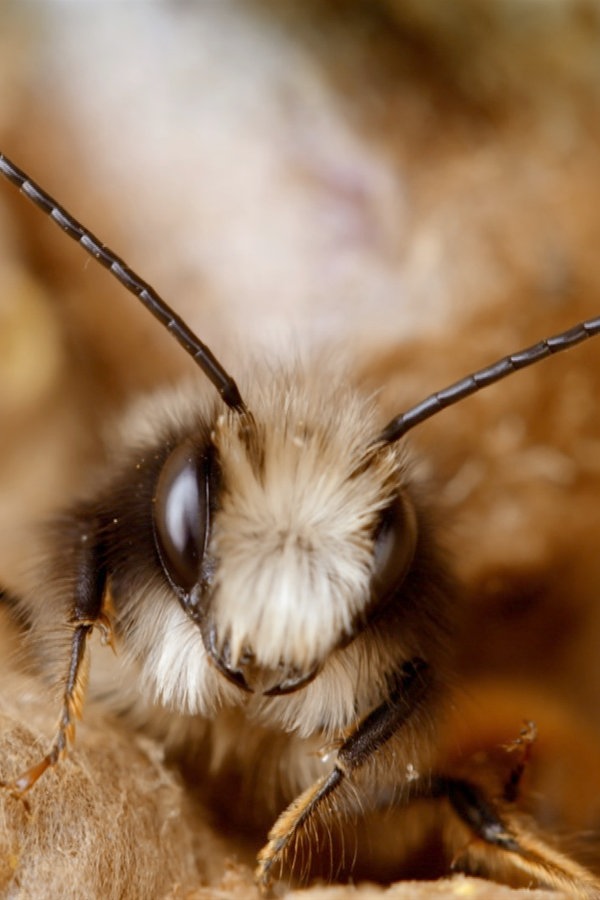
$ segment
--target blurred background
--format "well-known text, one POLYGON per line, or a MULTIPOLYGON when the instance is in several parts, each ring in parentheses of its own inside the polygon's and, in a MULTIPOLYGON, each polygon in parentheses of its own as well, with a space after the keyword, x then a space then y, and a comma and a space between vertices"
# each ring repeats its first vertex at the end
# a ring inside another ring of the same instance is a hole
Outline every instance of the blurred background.
MULTIPOLYGON (((159 290, 241 380, 251 376, 251 361, 331 344, 343 353, 358 381, 379 392, 384 419, 467 372, 600 311, 600 5, 594 0, 456 0, 451 5, 427 0, 246 0, 158 2, 5 2, 0 9, 0 148, 159 290)), ((600 777, 600 596, 600 343, 591 343, 484 392, 419 429, 409 440, 418 460, 414 470, 436 497, 444 537, 465 586, 458 662, 462 693, 516 736, 523 719, 551 720, 547 775, 559 808, 573 807, 573 828, 589 833, 600 825, 600 809, 588 781, 600 777)), ((130 296, 4 181, 0 185, 0 582, 16 592, 32 526, 83 490, 87 467, 105 452, 97 434, 130 398, 189 371, 192 364, 130 296)))

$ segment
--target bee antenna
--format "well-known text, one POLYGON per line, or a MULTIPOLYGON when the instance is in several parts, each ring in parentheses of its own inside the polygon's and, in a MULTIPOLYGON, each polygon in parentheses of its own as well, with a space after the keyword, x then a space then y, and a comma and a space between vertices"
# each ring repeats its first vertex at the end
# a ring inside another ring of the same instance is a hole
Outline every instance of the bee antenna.
POLYGON ((535 364, 545 358, 569 349, 579 343, 600 333, 600 316, 581 323, 565 331, 545 339, 519 352, 506 356, 439 391, 432 394, 411 408, 391 420, 378 438, 377 444, 388 444, 396 441, 417 425, 463 399, 519 370, 535 364))
POLYGON ((210 350, 152 287, 131 269, 122 259, 75 219, 59 204, 4 155, 0 152, 0 173, 5 177, 48 216, 71 238, 104 267, 154 315, 198 365, 216 388, 224 401, 230 408, 240 413, 246 412, 246 408, 236 384, 210 350))

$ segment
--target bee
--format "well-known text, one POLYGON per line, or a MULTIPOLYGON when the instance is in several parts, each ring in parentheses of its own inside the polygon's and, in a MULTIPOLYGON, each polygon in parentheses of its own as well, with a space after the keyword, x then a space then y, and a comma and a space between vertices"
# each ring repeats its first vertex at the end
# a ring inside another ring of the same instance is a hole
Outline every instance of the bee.
POLYGON ((445 766, 440 751, 453 680, 454 623, 460 591, 436 532, 435 504, 414 478, 403 438, 412 428, 494 382, 600 333, 600 316, 502 358, 431 395, 385 424, 373 397, 356 391, 329 363, 256 368, 240 387, 208 348, 153 288, 5 156, 0 155, 0 172, 136 296, 198 364, 199 377, 133 406, 124 416, 120 440, 111 446, 110 463, 94 475, 89 492, 39 534, 40 547, 22 595, 9 600, 27 629, 43 669, 62 674, 62 706, 53 743, 39 761, 3 784, 14 796, 23 796, 66 754, 83 708, 90 636, 95 629, 119 657, 119 669, 99 672, 97 688, 111 708, 159 739, 187 773, 205 764, 223 813, 235 818, 241 795, 221 790, 223 783, 238 784, 257 822, 279 813, 258 856, 255 878, 261 890, 268 891, 277 877, 308 875, 331 824, 364 812, 392 809, 405 813, 429 803, 444 820, 444 838, 466 869, 565 889, 581 897, 600 897, 600 884, 593 875, 524 825, 513 810, 536 730, 529 724, 506 752, 506 758, 481 777, 465 763, 445 766))

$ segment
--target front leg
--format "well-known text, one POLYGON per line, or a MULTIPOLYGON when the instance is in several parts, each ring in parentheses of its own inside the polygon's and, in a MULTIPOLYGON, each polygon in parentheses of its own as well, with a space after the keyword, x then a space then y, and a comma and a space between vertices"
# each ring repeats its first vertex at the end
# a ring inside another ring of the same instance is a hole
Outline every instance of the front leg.
POLYGON ((371 712, 357 727, 339 749, 335 766, 330 774, 320 779, 292 802, 278 818, 270 832, 266 846, 260 851, 255 875, 259 886, 265 891, 270 885, 273 867, 283 865, 289 852, 305 832, 310 831, 316 816, 330 803, 330 809, 335 809, 335 798, 344 782, 350 781, 358 770, 362 768, 387 741, 399 732, 402 727, 423 704, 431 689, 432 681, 429 667, 422 659, 414 659, 403 665, 396 675, 387 700, 371 712))
POLYGON ((87 533, 82 535, 76 558, 76 574, 73 600, 69 624, 72 628, 68 666, 64 683, 62 707, 55 737, 48 753, 37 763, 8 783, 0 782, 0 786, 7 788, 14 796, 21 796, 32 787, 47 769, 57 764, 74 738, 76 720, 81 717, 84 698, 87 669, 86 645, 88 637, 94 626, 100 626, 110 637, 110 626, 102 607, 106 584, 106 573, 101 558, 101 550, 93 538, 94 534, 87 533))

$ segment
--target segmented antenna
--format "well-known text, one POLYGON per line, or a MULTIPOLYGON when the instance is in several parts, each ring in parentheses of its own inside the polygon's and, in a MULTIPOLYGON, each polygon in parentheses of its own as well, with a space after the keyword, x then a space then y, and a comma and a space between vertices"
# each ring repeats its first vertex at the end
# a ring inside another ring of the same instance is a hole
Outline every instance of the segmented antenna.
MULTIPOLYGON (((158 319, 204 372, 229 407, 241 413, 247 411, 235 382, 207 347, 154 289, 130 268, 122 259, 75 219, 58 203, 4 155, 0 152, 0 172, 28 198, 53 220, 63 231, 104 267, 158 319)), ((516 353, 504 357, 433 394, 390 421, 376 442, 386 444, 396 441, 417 425, 483 388, 543 359, 566 350, 587 339, 600 333, 600 316, 583 322, 565 331, 542 340, 516 353)))
POLYGON ((225 403, 231 408, 241 413, 245 412, 246 408, 235 381, 225 370, 209 349, 152 287, 141 278, 116 254, 76 220, 59 204, 4 155, 0 152, 0 172, 28 198, 53 220, 63 231, 104 267, 129 291, 136 296, 151 314, 157 318, 203 371, 218 391, 225 403))
POLYGON ((565 331, 542 340, 527 348, 503 358, 465 377, 445 388, 432 394, 405 412, 393 418, 380 435, 378 443, 392 443, 400 438, 415 426, 435 415, 442 410, 460 401, 483 388, 513 373, 536 363, 552 355, 567 350, 581 342, 600 333, 600 316, 583 322, 565 331))

